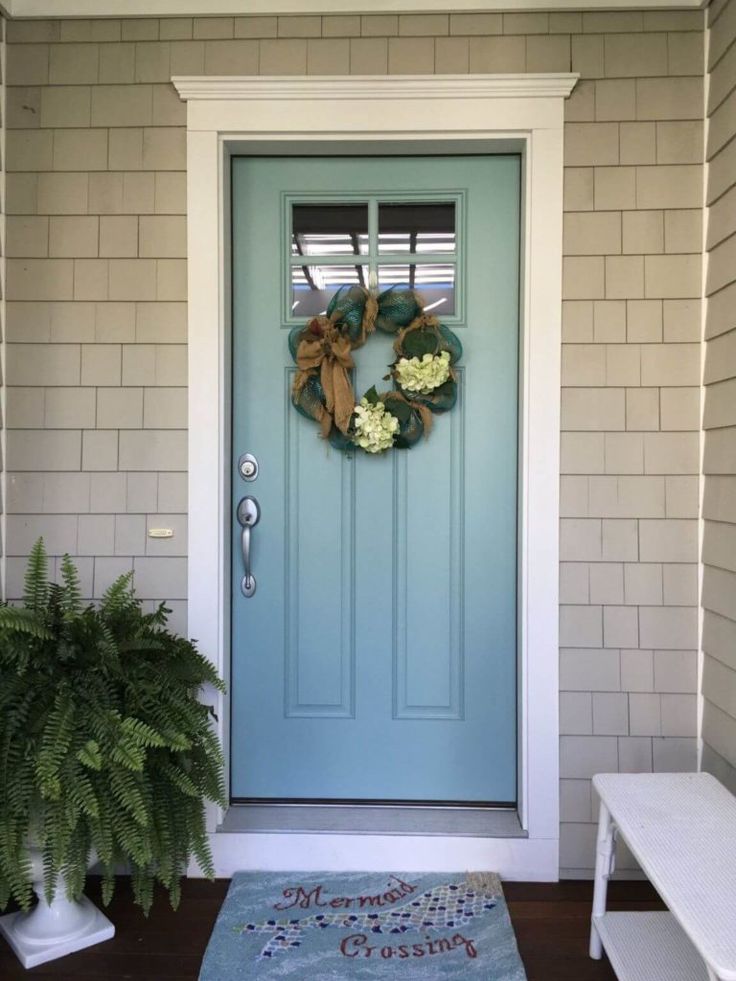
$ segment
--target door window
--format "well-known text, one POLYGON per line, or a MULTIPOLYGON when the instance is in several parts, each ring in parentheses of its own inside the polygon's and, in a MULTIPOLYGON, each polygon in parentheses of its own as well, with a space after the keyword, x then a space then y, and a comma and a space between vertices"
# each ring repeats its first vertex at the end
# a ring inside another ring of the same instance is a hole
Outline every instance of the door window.
POLYGON ((378 204, 378 253, 410 253, 415 254, 452 253, 456 252, 455 202, 394 202, 378 204))
POLYGON ((342 286, 359 285, 367 288, 377 286, 381 291, 393 286, 411 287, 420 291, 425 309, 457 323, 459 311, 456 299, 456 284, 458 280, 460 198, 436 200, 391 200, 379 194, 360 201, 291 200, 288 207, 289 277, 285 326, 325 313, 332 297, 342 286))

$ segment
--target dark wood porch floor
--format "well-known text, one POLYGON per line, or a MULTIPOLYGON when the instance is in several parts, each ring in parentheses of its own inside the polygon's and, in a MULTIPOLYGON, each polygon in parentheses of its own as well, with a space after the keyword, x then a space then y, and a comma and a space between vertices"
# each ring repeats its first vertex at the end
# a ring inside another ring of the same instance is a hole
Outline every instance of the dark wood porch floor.
MULTIPOLYGON (((192 880, 185 882, 180 910, 174 914, 164 897, 159 895, 148 920, 132 904, 127 884, 123 879, 108 913, 116 926, 117 936, 111 941, 52 963, 25 972, 4 941, 0 938, 0 980, 7 981, 26 979, 53 979, 57 981, 195 981, 211 929, 227 889, 228 881, 207 882, 192 880)), ((504 888, 529 981, 604 981, 615 977, 607 963, 590 961, 587 951, 592 884, 587 882, 565 882, 557 884, 507 883, 504 888)), ((649 884, 638 882, 615 882, 609 887, 612 909, 649 909, 662 907, 649 884)), ((90 898, 99 903, 99 892, 94 879, 87 890, 90 898)))

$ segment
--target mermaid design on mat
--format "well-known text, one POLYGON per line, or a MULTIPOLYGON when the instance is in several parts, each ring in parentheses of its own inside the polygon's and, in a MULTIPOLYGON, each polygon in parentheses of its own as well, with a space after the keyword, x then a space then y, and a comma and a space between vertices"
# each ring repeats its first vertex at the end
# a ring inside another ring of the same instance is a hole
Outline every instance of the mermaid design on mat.
MULTIPOLYGON (((268 935, 269 939, 261 950, 258 960, 270 958, 301 946, 304 930, 338 928, 354 931, 353 935, 345 940, 341 946, 344 956, 370 956, 373 949, 368 943, 368 934, 401 935, 408 932, 445 930, 456 931, 446 943, 452 944, 447 949, 464 946, 469 957, 477 956, 473 944, 457 931, 473 923, 476 918, 495 907, 500 890, 496 876, 478 874, 467 877, 462 883, 445 883, 388 910, 377 912, 370 911, 319 913, 299 919, 270 919, 256 923, 247 923, 235 929, 243 935, 268 935)), ((399 958, 435 953, 433 941, 423 944, 411 944, 397 948, 399 958), (411 950, 419 947, 423 948, 422 954, 411 950)))

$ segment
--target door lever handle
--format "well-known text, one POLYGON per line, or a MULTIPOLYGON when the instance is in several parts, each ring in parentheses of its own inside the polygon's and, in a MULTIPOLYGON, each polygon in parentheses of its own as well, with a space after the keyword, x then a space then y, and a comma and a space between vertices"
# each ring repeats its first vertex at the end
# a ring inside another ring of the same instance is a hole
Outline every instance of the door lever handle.
POLYGON ((251 570, 251 532, 260 519, 260 507, 255 497, 245 496, 239 503, 237 509, 237 517, 242 529, 241 536, 241 545, 244 570, 244 575, 241 581, 241 591, 246 598, 252 597, 256 590, 256 580, 251 570))

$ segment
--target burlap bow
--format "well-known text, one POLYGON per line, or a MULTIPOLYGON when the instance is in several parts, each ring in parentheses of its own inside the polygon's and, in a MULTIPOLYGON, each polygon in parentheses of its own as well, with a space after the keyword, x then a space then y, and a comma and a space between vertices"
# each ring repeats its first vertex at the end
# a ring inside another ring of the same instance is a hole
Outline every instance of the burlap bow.
POLYGON ((362 325, 361 323, 362 337, 360 342, 361 346, 366 341, 367 337, 375 328, 375 322, 379 310, 377 298, 372 292, 365 290, 365 305, 363 310, 362 325))
POLYGON ((330 318, 320 317, 312 320, 299 343, 296 358, 298 369, 294 383, 294 395, 297 396, 308 379, 319 371, 320 380, 325 397, 325 405, 321 407, 317 420, 320 424, 323 438, 328 436, 333 423, 342 433, 347 434, 355 407, 355 399, 349 373, 354 366, 349 338, 340 332, 330 318))

